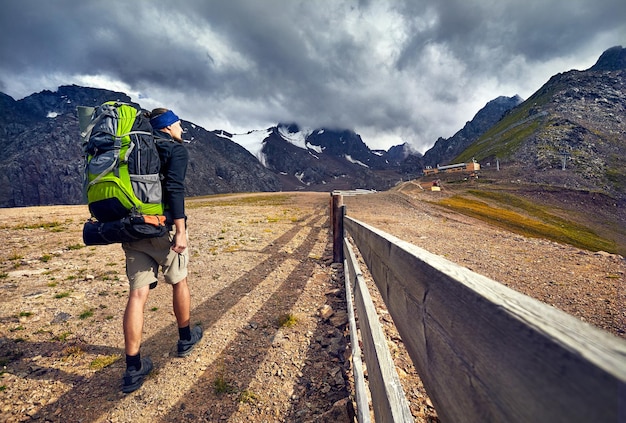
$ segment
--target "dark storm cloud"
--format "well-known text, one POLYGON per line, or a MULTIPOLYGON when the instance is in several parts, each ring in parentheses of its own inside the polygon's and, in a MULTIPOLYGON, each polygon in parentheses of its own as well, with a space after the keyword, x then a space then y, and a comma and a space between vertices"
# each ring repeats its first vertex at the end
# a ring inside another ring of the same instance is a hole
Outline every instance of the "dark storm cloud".
POLYGON ((154 104, 170 105, 208 129, 254 129, 281 121, 297 121, 305 125, 347 127, 359 131, 370 144, 386 144, 408 141, 422 149, 432 144, 437 137, 453 135, 483 104, 499 95, 529 95, 554 74, 582 64, 590 66, 605 48, 626 43, 624 8, 621 0, 527 0, 523 2, 494 0, 348 1, 243 0, 205 1, 67 1, 5 0, 0 7, 0 88, 9 95, 20 96, 65 84, 91 80, 106 85, 121 84, 154 104))
POLYGON ((614 32, 623 41, 626 36, 625 30, 626 8, 620 1, 554 0, 498 1, 429 0, 420 2, 405 1, 398 9, 411 25, 413 33, 399 62, 400 66, 416 58, 425 44, 434 43, 444 45, 468 63, 481 67, 495 64, 485 61, 481 51, 490 51, 499 54, 488 57, 505 62, 515 56, 521 56, 530 61, 540 61, 573 54, 587 43, 591 43, 598 34, 614 32), (435 19, 432 26, 420 29, 412 20, 423 15, 424 10, 435 19))

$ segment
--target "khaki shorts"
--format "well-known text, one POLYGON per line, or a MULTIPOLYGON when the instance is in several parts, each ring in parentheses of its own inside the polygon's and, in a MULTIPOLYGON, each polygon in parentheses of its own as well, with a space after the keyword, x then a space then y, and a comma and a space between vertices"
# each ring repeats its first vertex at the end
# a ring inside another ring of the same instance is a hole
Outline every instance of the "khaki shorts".
POLYGON ((135 290, 151 284, 158 280, 158 272, 160 266, 166 283, 174 285, 187 277, 188 271, 187 267, 189 259, 188 247, 180 254, 174 252, 171 248, 175 230, 171 230, 168 234, 161 237, 141 240, 130 243, 123 243, 122 246, 125 252, 126 258, 126 271, 129 281, 131 290, 135 290))

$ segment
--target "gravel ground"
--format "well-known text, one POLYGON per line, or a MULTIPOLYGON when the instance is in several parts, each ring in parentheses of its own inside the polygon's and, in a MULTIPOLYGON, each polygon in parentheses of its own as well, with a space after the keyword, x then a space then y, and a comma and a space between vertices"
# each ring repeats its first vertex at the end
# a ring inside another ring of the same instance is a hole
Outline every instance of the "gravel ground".
MULTIPOLYGON (((192 292, 192 322, 203 325, 206 335, 196 351, 184 360, 175 357, 176 326, 171 309, 171 289, 162 283, 152 292, 147 307, 142 354, 151 356, 156 368, 141 389, 127 396, 119 391, 123 367, 123 338, 120 324, 128 290, 120 246, 83 247, 80 234, 83 221, 88 217, 85 206, 45 207, 0 210, 0 229, 5 245, 0 262, 0 358, 3 369, 0 379, 0 422, 26 421, 145 422, 191 421, 268 422, 350 421, 351 395, 350 362, 341 266, 331 264, 327 193, 300 193, 296 194, 256 194, 188 200, 191 249, 190 284, 192 292), (280 324, 283 316, 291 317, 292 326, 280 324)), ((542 240, 525 238, 493 228, 469 218, 433 209, 414 197, 393 193, 345 198, 348 214, 552 305, 621 337, 625 337, 624 260, 614 255, 589 252, 542 240)), ((416 422, 438 420, 380 298, 374 297, 416 422)))

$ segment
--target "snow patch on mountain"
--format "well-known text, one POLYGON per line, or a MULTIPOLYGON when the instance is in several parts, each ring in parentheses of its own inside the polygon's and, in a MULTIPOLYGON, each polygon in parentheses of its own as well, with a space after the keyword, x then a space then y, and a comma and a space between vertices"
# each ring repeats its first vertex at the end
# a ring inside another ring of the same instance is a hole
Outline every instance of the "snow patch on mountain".
POLYGON ((324 148, 320 146, 314 145, 308 142, 306 144, 307 148, 314 151, 319 154, 323 153, 324 148))
MULTIPOLYGON (((278 133, 283 139, 297 147, 301 148, 305 150, 311 150, 319 154, 323 153, 323 148, 320 146, 312 144, 306 140, 314 131, 307 129, 303 129, 297 132, 290 132, 288 127, 282 126, 278 126, 278 133)), ((318 130, 320 134, 324 130, 318 130)))
POLYGON ((303 149, 307 149, 306 143, 306 139, 310 133, 309 131, 290 132, 287 127, 283 126, 278 126, 278 132, 281 137, 292 144, 298 147, 303 149))
POLYGON ((265 130, 254 130, 244 134, 233 134, 231 138, 223 134, 217 135, 222 137, 227 138, 238 144, 247 150, 258 159, 263 166, 267 167, 267 161, 265 156, 262 151, 265 139, 270 135, 272 131, 271 129, 265 130))
POLYGON ((344 156, 349 162, 360 165, 364 167, 368 168, 370 167, 366 164, 358 160, 354 159, 349 155, 344 155, 344 156))

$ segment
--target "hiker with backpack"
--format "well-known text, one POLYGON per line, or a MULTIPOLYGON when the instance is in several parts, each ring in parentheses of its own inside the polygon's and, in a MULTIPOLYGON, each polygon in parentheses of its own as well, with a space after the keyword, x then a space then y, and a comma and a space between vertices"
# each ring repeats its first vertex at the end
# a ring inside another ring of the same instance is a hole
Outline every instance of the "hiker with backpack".
POLYGON ((145 115, 133 105, 111 101, 96 108, 79 106, 79 121, 85 156, 85 177, 84 188, 91 216, 83 227, 83 239, 86 245, 103 245, 121 242, 126 258, 126 270, 130 285, 129 296, 123 320, 126 360, 126 367, 122 382, 122 391, 127 394, 140 388, 153 366, 151 359, 140 355, 140 350, 144 319, 144 311, 150 290, 157 286, 159 267, 166 283, 173 286, 173 308, 178 327, 177 356, 182 357, 189 355, 203 335, 201 326, 190 328, 190 293, 187 281, 189 256, 184 197, 188 154, 183 144, 181 120, 172 111, 160 107, 145 115))
POLYGON ((123 323, 127 369, 124 374, 122 390, 126 393, 132 392, 140 387, 145 377, 152 369, 152 363, 149 357, 141 358, 140 348, 144 317, 144 310, 150 289, 156 287, 158 268, 161 267, 165 281, 173 287, 173 307, 178 326, 179 338, 177 345, 177 356, 182 357, 189 355, 203 334, 201 326, 190 327, 190 293, 187 281, 187 266, 189 258, 184 197, 184 182, 188 161, 188 152, 183 145, 181 120, 170 110, 164 109, 155 109, 149 115, 161 161, 162 193, 168 222, 173 226, 167 235, 156 238, 151 238, 122 244, 126 257, 127 274, 130 282, 130 292, 123 323))

